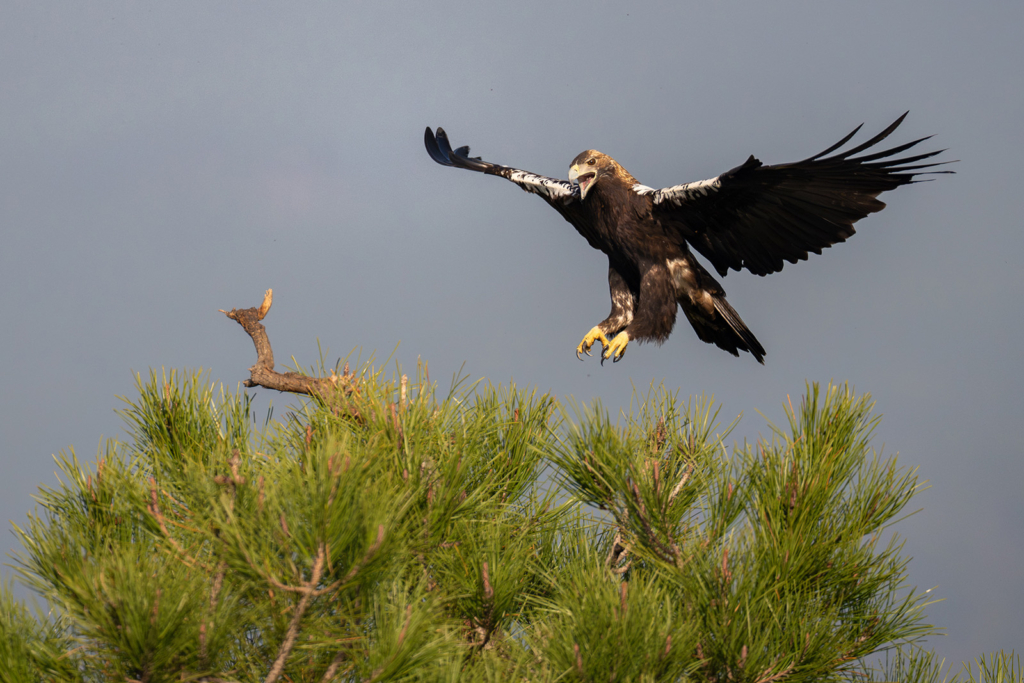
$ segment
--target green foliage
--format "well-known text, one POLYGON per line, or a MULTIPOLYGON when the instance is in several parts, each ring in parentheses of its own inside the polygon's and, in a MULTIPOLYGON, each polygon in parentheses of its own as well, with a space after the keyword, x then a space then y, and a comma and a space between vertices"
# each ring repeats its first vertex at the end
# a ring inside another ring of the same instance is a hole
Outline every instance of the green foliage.
POLYGON ((630 571, 655 571, 676 590, 677 601, 701 632, 696 647, 700 676, 715 680, 819 680, 853 673, 862 658, 892 643, 917 640, 932 630, 921 623, 923 598, 912 590, 903 592, 907 560, 899 555, 901 544, 895 536, 879 551, 880 532, 893 523, 919 488, 914 471, 900 470, 893 459, 882 461, 867 444, 875 423, 868 398, 857 398, 845 387, 830 387, 823 393, 814 385, 798 411, 789 406, 789 431, 773 428, 774 438, 736 449, 730 462, 715 422, 716 413, 709 400, 693 401, 678 413, 675 400, 653 396, 624 430, 615 429, 598 411, 586 411, 554 457, 568 486, 581 500, 611 513, 626 544, 644 565, 630 571))
POLYGON ((566 680, 680 680, 693 673, 699 663, 693 655, 698 637, 697 629, 671 591, 654 574, 637 572, 626 582, 607 569, 606 563, 583 538, 583 549, 579 557, 549 577, 556 590, 550 599, 544 601, 546 618, 538 621, 530 637, 531 647, 541 655, 551 671, 563 673, 566 680))
MULTIPOLYGON (((459 681, 681 680, 734 681, 872 680, 935 681, 939 668, 913 644, 934 630, 923 623, 923 596, 908 587, 900 540, 886 531, 920 489, 915 473, 871 451, 872 404, 843 387, 809 387, 806 400, 770 438, 728 450, 713 402, 653 391, 617 426, 598 404, 567 412, 550 397, 515 389, 457 385, 440 401, 426 378, 394 381, 367 370, 353 395, 308 403, 257 430, 247 396, 214 390, 199 374, 152 374, 123 412, 131 439, 107 444, 94 466, 81 463, 72 451, 57 458, 62 482, 37 494, 41 510, 16 530, 25 550, 15 560, 21 581, 50 603, 52 619, 33 616, 0 586, 0 681, 459 681), (898 646, 889 669, 873 671, 864 658, 898 646)), ((1019 671, 998 660, 978 663, 985 681, 1019 680, 1019 671)))
POLYGON ((0 683, 25 683, 49 680, 70 681, 80 680, 79 672, 70 660, 65 656, 74 646, 71 639, 67 637, 65 625, 60 621, 55 622, 43 616, 33 616, 24 605, 16 601, 12 593, 12 585, 5 581, 0 584, 0 683))
POLYGON ((971 663, 964 663, 962 672, 959 677, 965 683, 1024 683, 1024 670, 1021 666, 1020 656, 1012 652, 1008 654, 1001 652, 987 656, 983 656, 971 663))
POLYGON ((934 653, 911 647, 896 649, 877 671, 868 671, 865 680, 871 683, 893 682, 908 683, 1024 683, 1024 670, 1021 666, 1019 654, 1001 652, 981 656, 973 662, 963 662, 961 669, 956 675, 950 676, 951 667, 943 673, 943 662, 935 659, 934 653))

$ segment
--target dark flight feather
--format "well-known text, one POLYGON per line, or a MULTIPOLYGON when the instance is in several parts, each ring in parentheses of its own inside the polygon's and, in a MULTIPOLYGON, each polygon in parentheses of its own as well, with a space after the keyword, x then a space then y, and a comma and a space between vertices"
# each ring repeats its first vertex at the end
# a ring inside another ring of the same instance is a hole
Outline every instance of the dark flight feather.
POLYGON ((876 195, 914 181, 917 175, 951 172, 930 170, 947 162, 914 164, 938 155, 939 151, 898 158, 899 154, 930 138, 924 138, 859 157, 854 156, 873 147, 892 134, 904 119, 905 113, 880 133, 849 150, 827 157, 852 139, 860 127, 824 151, 797 163, 766 166, 754 157, 717 178, 718 187, 704 195, 689 197, 681 202, 658 200, 671 194, 674 188, 655 191, 654 215, 712 263, 720 275, 745 268, 759 276, 782 270, 784 260, 794 263, 854 235, 854 222, 885 207, 876 195))

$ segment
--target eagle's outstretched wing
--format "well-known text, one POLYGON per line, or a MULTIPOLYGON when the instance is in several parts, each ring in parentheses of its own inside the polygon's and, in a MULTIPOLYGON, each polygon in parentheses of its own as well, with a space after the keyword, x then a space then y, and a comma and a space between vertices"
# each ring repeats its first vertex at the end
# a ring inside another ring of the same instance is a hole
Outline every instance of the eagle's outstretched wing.
POLYGON ((435 133, 427 126, 424 139, 427 152, 434 161, 442 165, 466 169, 503 177, 513 182, 526 191, 540 196, 555 209, 595 246, 589 235, 590 231, 581 208, 580 191, 578 186, 568 181, 540 175, 521 170, 484 161, 479 157, 470 157, 468 145, 452 149, 445 131, 439 127, 435 133))
POLYGON ((708 259, 723 277, 730 267, 737 270, 745 268, 760 276, 782 270, 784 260, 794 263, 854 235, 854 222, 885 207, 876 197, 881 193, 914 181, 916 175, 951 171, 922 171, 948 162, 915 163, 935 156, 942 151, 893 158, 929 138, 922 138, 887 150, 854 157, 888 137, 906 117, 906 113, 879 134, 848 151, 826 157, 850 140, 860 127, 823 152, 797 163, 766 166, 752 156, 742 165, 712 179, 657 190, 641 185, 633 187, 639 194, 653 196, 652 215, 708 259))

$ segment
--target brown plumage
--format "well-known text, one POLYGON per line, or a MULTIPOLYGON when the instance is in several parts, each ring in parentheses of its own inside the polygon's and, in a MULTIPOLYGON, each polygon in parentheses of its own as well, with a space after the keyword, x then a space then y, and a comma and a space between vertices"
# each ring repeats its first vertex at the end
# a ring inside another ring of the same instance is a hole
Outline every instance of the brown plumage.
POLYGON ((743 268, 762 276, 782 269, 784 261, 797 262, 854 234, 853 222, 885 207, 877 195, 913 181, 915 175, 948 171, 923 171, 941 164, 920 162, 940 152, 893 158, 927 137, 885 151, 854 157, 887 137, 903 120, 906 113, 881 133, 851 150, 826 157, 850 140, 860 127, 820 154, 796 163, 766 166, 752 156, 743 164, 713 179, 656 190, 641 184, 612 158, 595 150, 584 151, 571 162, 568 182, 470 158, 468 146, 452 150, 443 129, 425 131, 427 153, 438 163, 505 177, 529 192, 539 194, 583 235, 591 246, 608 255, 612 310, 608 317, 587 333, 577 348, 577 355, 588 353, 595 340, 603 344, 602 359, 620 360, 630 340, 663 342, 673 330, 678 305, 700 338, 735 355, 747 350, 762 364, 765 350, 728 303, 720 283, 692 256, 691 246, 707 258, 721 275, 743 268))

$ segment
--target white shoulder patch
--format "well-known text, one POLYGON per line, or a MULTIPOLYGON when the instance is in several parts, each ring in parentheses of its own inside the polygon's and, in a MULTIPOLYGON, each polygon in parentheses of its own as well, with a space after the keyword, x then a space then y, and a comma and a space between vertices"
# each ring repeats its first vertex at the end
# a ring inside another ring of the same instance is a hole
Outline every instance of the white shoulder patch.
POLYGON ((513 169, 507 177, 526 191, 550 198, 570 198, 579 194, 578 188, 570 182, 513 169))
POLYGON ((638 183, 633 185, 631 189, 635 192, 640 195, 647 195, 657 192, 654 188, 638 183))
POLYGON ((684 202, 705 196, 720 189, 721 183, 719 177, 664 188, 654 192, 654 203, 659 204, 665 201, 670 201, 676 205, 680 205, 684 202))

